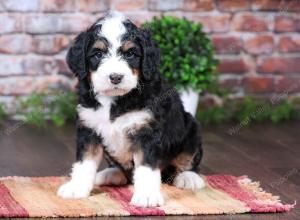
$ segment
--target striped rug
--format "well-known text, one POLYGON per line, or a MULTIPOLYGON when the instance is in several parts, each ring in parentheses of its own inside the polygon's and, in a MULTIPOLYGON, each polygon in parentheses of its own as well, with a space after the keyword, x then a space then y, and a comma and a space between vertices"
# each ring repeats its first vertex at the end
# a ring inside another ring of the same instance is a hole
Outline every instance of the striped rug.
POLYGON ((204 177, 207 183, 206 187, 196 192, 185 190, 181 190, 175 187, 167 185, 162 186, 163 194, 166 202, 164 206, 151 208, 141 208, 133 206, 129 204, 133 190, 132 186, 122 187, 95 187, 90 197, 85 199, 71 200, 65 200, 56 196, 56 192, 58 188, 63 182, 67 181, 67 177, 46 177, 40 178, 18 177, 10 177, 0 178, 0 217, 80 217, 103 216, 135 216, 158 215, 190 215, 213 214, 227 214, 257 212, 285 212, 290 210, 295 205, 282 204, 278 197, 264 191, 260 187, 258 182, 253 182, 245 176, 238 177, 227 175, 214 175, 204 177))

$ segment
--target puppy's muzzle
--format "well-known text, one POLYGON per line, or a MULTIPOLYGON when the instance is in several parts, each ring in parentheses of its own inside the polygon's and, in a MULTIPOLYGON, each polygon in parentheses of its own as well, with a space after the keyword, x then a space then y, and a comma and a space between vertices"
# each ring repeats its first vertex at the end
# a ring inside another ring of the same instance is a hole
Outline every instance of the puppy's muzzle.
POLYGON ((120 83, 121 83, 122 80, 124 76, 120 74, 112 73, 114 74, 110 74, 109 76, 111 83, 116 85, 120 83))

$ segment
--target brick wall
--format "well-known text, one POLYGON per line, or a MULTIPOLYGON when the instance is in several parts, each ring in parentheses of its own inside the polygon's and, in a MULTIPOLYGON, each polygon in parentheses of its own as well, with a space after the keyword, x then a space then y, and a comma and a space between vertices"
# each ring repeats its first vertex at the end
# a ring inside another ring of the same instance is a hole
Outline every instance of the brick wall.
POLYGON ((67 68, 64 60, 67 46, 77 33, 85 28, 109 9, 115 9, 123 11, 134 21, 139 24, 156 16, 165 14, 188 18, 203 24, 205 30, 213 41, 220 61, 219 70, 222 85, 233 90, 233 97, 238 97, 247 94, 253 94, 259 96, 269 96, 275 93, 287 93, 291 96, 297 96, 300 91, 300 0, 254 0, 248 1, 240 0, 135 0, 23 0, 0 0, 0 100, 11 104, 16 96, 25 96, 34 91, 40 91, 50 88, 64 87, 69 88, 74 87, 75 81, 67 68))

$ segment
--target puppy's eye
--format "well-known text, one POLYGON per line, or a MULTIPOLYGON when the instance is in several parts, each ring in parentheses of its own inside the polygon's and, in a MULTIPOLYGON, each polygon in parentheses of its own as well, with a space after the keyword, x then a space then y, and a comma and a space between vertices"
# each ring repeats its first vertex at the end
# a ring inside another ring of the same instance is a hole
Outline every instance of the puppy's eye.
POLYGON ((135 54, 134 50, 130 49, 132 50, 129 50, 124 54, 126 58, 130 58, 129 59, 134 57, 135 55, 135 54))
POLYGON ((95 58, 100 59, 103 57, 103 52, 99 51, 97 51, 94 55, 95 58))

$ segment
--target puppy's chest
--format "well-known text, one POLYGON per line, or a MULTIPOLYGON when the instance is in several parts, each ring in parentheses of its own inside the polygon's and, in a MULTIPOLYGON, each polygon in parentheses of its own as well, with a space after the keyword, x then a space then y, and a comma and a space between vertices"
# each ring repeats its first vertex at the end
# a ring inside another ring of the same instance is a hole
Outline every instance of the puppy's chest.
POLYGON ((134 135, 138 130, 147 125, 152 118, 152 116, 150 112, 146 110, 133 111, 125 113, 118 117, 114 121, 110 120, 110 109, 113 102, 106 101, 108 102, 103 102, 102 106, 96 110, 89 108, 78 107, 78 114, 81 121, 84 125, 96 131, 103 139, 103 143, 106 148, 107 153, 121 164, 126 167, 131 166, 133 157, 133 153, 131 149, 132 145, 128 135, 134 135))

